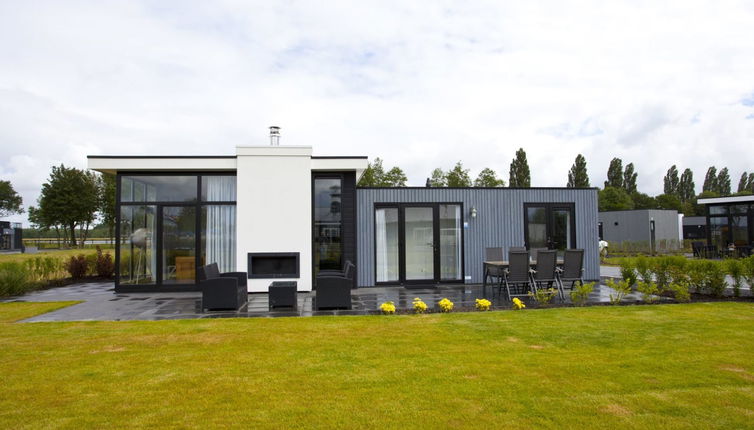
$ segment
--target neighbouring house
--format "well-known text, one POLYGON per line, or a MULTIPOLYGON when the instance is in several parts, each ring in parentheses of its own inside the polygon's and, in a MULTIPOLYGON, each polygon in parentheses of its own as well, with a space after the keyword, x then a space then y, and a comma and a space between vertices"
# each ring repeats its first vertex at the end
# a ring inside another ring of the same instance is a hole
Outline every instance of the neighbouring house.
POLYGON ((683 231, 683 240, 702 241, 707 241, 707 220, 706 216, 684 216, 682 225, 683 231))
POLYGON ((19 251, 23 249, 23 230, 21 226, 21 223, 5 221, 0 221, 0 250, 5 251, 19 251))
POLYGON ((613 251, 619 249, 635 252, 658 252, 678 249, 682 242, 681 216, 674 210, 661 210, 647 209, 645 210, 634 210, 599 212, 599 222, 600 238, 606 240, 609 244, 609 249, 613 251))
POLYGON ((706 221, 707 227, 706 238, 707 244, 721 250, 732 245, 739 248, 751 247, 754 243, 754 195, 739 196, 699 199, 698 203, 706 206, 706 221))
POLYGON ((313 290, 315 275, 321 270, 340 269, 346 260, 356 263, 355 287, 450 283, 481 283, 484 248, 519 246, 556 249, 577 248, 585 249, 585 279, 598 280, 597 189, 537 188, 356 188, 356 183, 367 166, 367 156, 313 156, 311 146, 277 146, 274 132, 272 146, 238 146, 234 156, 88 156, 89 169, 117 174, 116 291, 179 291, 197 289, 197 266, 216 261, 222 271, 247 271, 249 292, 266 292, 272 280, 296 280, 299 292, 313 290))

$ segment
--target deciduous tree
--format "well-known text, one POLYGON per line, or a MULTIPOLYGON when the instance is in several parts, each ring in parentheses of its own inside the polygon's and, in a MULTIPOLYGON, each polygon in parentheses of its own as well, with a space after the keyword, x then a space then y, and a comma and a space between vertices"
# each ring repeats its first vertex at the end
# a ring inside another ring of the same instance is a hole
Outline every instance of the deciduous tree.
POLYGON ((679 183, 679 196, 681 201, 685 203, 694 200, 695 196, 695 186, 693 178, 693 172, 687 167, 681 175, 679 183))
POLYGON ((357 185, 363 187, 402 187, 406 186, 407 178, 403 170, 396 166, 385 172, 383 165, 383 161, 378 157, 376 157, 373 163, 369 163, 357 185))
POLYGON ((668 169, 663 181, 664 183, 664 194, 671 195, 680 196, 680 181, 678 171, 675 164, 668 169))
POLYGON ((717 169, 713 166, 708 168, 706 173, 702 191, 705 192, 713 192, 717 193, 719 188, 717 184, 717 169))
POLYGON ((615 187, 606 187, 600 191, 598 196, 599 202, 598 201, 599 211, 606 211, 629 210, 634 209, 634 204, 631 198, 624 189, 615 187))
POLYGON ((615 188, 623 188, 623 173, 622 160, 619 158, 613 158, 610 163, 607 173, 607 179, 604 184, 605 189, 606 188, 610 187, 615 188))
POLYGON ((433 187, 447 187, 447 182, 446 175, 441 168, 435 168, 432 172, 428 182, 428 186, 433 187))
POLYGON ((473 186, 476 187, 501 187, 505 186, 505 181, 497 177, 496 173, 490 168, 485 168, 480 171, 478 176, 475 180, 473 186))
POLYGON ((531 186, 531 176, 525 151, 521 147, 516 153, 515 159, 511 162, 509 173, 509 187, 528 188, 531 186))
POLYGON ((587 171, 587 165, 584 155, 578 154, 568 174, 567 188, 586 188, 590 187, 590 183, 587 171))
POLYGON ((630 163, 626 165, 623 177, 623 187, 626 192, 630 195, 632 193, 637 191, 637 179, 638 175, 635 171, 633 163, 630 163))
POLYGON ((719 173, 717 179, 717 192, 721 195, 725 196, 726 195, 730 195, 731 191, 731 181, 727 167, 724 167, 719 173))
POLYGON ((0 180, 0 217, 5 217, 14 214, 23 213, 22 204, 22 198, 14 189, 10 181, 0 180))
POLYGON ((458 161, 454 167, 446 175, 446 182, 448 187, 470 187, 472 184, 468 169, 464 169, 461 161, 458 161))

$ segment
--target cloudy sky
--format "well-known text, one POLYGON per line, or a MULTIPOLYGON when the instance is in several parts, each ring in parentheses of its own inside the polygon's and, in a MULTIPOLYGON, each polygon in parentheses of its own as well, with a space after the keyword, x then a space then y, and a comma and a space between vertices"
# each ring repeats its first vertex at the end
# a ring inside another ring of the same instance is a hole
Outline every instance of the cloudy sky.
POLYGON ((32 205, 53 164, 85 167, 87 154, 233 154, 237 145, 267 144, 267 125, 282 126, 282 144, 313 146, 317 155, 367 155, 404 168, 412 185, 422 185, 433 167, 449 168, 460 159, 474 176, 484 167, 491 167, 507 180, 510 161, 519 146, 527 151, 534 186, 565 186, 568 170, 578 152, 586 156, 592 185, 602 185, 610 158, 616 156, 637 166, 639 190, 652 194, 662 193, 662 177, 671 164, 693 169, 698 189, 708 166, 729 167, 735 187, 742 171, 754 171, 754 3, 729 1, 418 2, 174 1, 0 1, 0 178, 12 181, 27 205, 32 205))

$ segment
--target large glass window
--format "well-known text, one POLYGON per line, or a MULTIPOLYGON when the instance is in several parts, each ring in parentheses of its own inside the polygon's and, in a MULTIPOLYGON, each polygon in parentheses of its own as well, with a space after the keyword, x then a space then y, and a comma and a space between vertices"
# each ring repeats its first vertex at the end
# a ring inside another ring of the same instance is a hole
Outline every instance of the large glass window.
POLYGON ((709 228, 711 241, 711 245, 715 245, 720 249, 727 247, 728 235, 728 217, 721 217, 710 217, 709 228))
POLYGON ((341 239, 342 231, 341 200, 342 180, 338 178, 314 178, 314 207, 314 267, 315 277, 319 270, 340 270, 342 266, 342 243, 341 239))
POLYGON ((165 173, 154 175, 121 175, 118 205, 120 217, 118 276, 119 284, 194 284, 196 280, 196 264, 217 263, 221 271, 234 271, 236 262, 236 175, 213 174, 205 176, 193 175, 170 175, 165 173), (146 205, 142 202, 156 202, 152 205, 146 205))
POLYGON ((175 283, 190 284, 195 282, 196 250, 196 206, 163 206, 162 211, 162 275, 163 283, 175 283))
POLYGON ((745 246, 749 246, 748 221, 747 216, 732 216, 731 219, 731 241, 736 247, 745 246))
POLYGON ((527 210, 528 233, 527 242, 530 249, 544 248, 548 248, 547 233, 547 212, 545 207, 528 207, 527 210))
POLYGON ((155 234, 156 206, 147 206, 138 205, 134 206, 123 206, 120 210, 120 223, 119 252, 120 256, 119 267, 119 283, 124 284, 151 284, 155 282, 156 264, 156 239, 155 234))
POLYGON ((202 207, 201 222, 201 265, 216 262, 221 272, 230 272, 235 271, 236 263, 236 209, 235 205, 207 205, 202 207))
POLYGON ((398 208, 377 208, 375 212, 375 241, 376 263, 376 282, 395 282, 399 280, 399 223, 398 208))
POLYGON ((404 212, 405 278, 407 280, 430 280, 434 279, 434 220, 432 207, 406 207, 404 212))
POLYGON ((461 205, 439 205, 440 227, 440 272, 441 280, 461 280, 462 274, 462 241, 461 236, 462 232, 461 205))
POLYGON ((122 177, 121 188, 121 202, 180 202, 195 201, 197 198, 197 176, 147 176, 135 175, 122 177))

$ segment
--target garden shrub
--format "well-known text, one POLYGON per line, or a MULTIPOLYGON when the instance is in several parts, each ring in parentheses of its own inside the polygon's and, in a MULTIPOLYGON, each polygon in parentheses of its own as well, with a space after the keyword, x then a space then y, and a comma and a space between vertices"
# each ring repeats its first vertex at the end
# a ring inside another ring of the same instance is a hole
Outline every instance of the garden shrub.
POLYGON ((97 247, 97 256, 95 264, 95 271, 98 276, 106 278, 112 278, 114 273, 114 262, 111 254, 107 253, 103 253, 100 247, 97 247))
POLYGON ((383 303, 382 303, 379 308, 380 308, 381 312, 386 315, 394 314, 396 312, 396 308, 393 301, 387 301, 383 303))
POLYGON ((749 286, 751 294, 754 294, 754 255, 752 255, 747 258, 742 260, 744 275, 749 286))
POLYGON ((96 253, 92 254, 86 254, 85 257, 87 266, 87 270, 86 275, 93 275, 95 270, 98 257, 99 256, 96 253))
POLYGON ((420 314, 424 313, 426 312, 428 307, 427 307, 426 303, 421 300, 419 297, 413 299, 413 308, 415 313, 420 314))
POLYGON ((31 281, 38 282, 48 282, 65 277, 64 270, 60 261, 61 260, 51 257, 34 257, 36 258, 26 260, 24 263, 28 272, 29 278, 31 281))
POLYGON ((615 291, 616 295, 611 294, 609 295, 611 304, 616 305, 620 303, 626 295, 631 292, 631 287, 626 280, 622 280, 616 283, 613 279, 609 279, 606 281, 606 285, 615 291))
POLYGON ((689 287, 688 284, 680 283, 676 283, 674 282, 669 285, 668 289, 673 292, 674 297, 676 301, 681 302, 689 302, 691 298, 690 297, 689 287))
POLYGON ((69 260, 65 263, 65 267, 68 272, 73 279, 80 279, 86 276, 88 269, 88 264, 86 256, 84 254, 80 254, 77 256, 71 256, 69 260))
POLYGON ((740 297, 740 290, 743 284, 744 272, 744 266, 742 262, 736 259, 730 259, 725 261, 725 268, 727 272, 733 280, 733 292, 735 297, 740 297))
POLYGON ((639 256, 634 259, 634 266, 636 271, 641 279, 647 281, 652 281, 652 274, 650 262, 648 258, 644 256, 639 256))
POLYGON ((537 288, 536 291, 528 293, 528 296, 533 298, 540 306, 544 307, 548 306, 554 297, 557 292, 554 288, 546 288, 548 289, 541 288, 537 288))
POLYGON ((482 311, 489 311, 491 306, 491 302, 488 300, 483 298, 481 299, 476 299, 475 306, 477 310, 482 311))
POLYGON ((17 262, 7 262, 3 263, 0 263, 0 296, 5 296, 18 295, 24 293, 33 286, 30 281, 29 272, 27 268, 24 264, 17 262))
POLYGON ((454 306, 454 303, 448 299, 444 298, 438 302, 441 312, 446 313, 451 312, 454 306))
POLYGON ((623 258, 620 264, 620 271, 622 279, 626 280, 632 287, 636 283, 637 279, 637 273, 635 268, 635 264, 633 259, 628 258, 623 258))
POLYGON ((658 286, 655 282, 649 281, 639 281, 637 285, 637 289, 642 295, 642 300, 647 303, 653 303, 657 301, 657 296, 660 292, 658 286))
POLYGON ((708 261, 705 267, 706 278, 705 283, 706 289, 708 293, 716 297, 722 297, 726 287, 725 275, 726 274, 721 262, 713 261, 708 261))
POLYGON ((591 294, 594 288, 595 282, 590 282, 592 283, 580 284, 574 287, 570 294, 571 299, 574 304, 578 306, 584 306, 588 300, 589 295, 591 294))
POLYGON ((687 264, 684 272, 673 279, 675 283, 687 281, 687 286, 693 286, 698 294, 706 288, 706 271, 707 265, 704 260, 690 260, 687 264))

